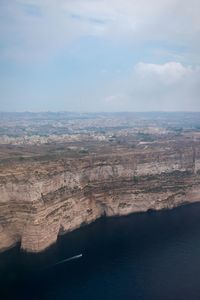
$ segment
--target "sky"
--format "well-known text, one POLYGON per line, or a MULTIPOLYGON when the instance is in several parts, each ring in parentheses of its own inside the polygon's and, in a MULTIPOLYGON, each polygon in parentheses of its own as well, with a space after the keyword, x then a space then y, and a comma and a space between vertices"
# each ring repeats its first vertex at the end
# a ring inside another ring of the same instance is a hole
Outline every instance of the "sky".
POLYGON ((50 111, 107 112, 124 111, 200 111, 200 20, 199 16, 200 0, 72 0, 0 0, 0 111, 50 111))

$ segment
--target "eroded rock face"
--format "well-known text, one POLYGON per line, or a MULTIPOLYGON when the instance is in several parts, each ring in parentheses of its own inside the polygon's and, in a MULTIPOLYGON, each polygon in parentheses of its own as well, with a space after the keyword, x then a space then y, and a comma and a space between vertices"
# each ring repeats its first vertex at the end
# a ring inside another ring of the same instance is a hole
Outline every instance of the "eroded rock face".
POLYGON ((58 235, 74 230, 82 225, 90 223, 103 215, 110 216, 125 215, 135 212, 143 212, 151 209, 156 210, 172 208, 185 203, 200 201, 200 144, 191 142, 186 140, 179 143, 173 141, 140 145, 134 149, 118 149, 114 152, 108 149, 103 155, 92 153, 81 157, 57 158, 50 160, 39 159, 34 161, 13 162, 2 166, 0 181, 0 251, 9 248, 20 242, 22 249, 32 252, 40 252, 56 242, 58 235))

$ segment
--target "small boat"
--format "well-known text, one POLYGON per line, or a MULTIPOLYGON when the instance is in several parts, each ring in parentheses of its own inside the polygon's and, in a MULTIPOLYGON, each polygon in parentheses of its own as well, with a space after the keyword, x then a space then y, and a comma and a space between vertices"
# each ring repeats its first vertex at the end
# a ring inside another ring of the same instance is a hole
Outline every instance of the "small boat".
POLYGON ((77 255, 76 255, 68 258, 60 261, 52 265, 52 267, 66 262, 77 259, 81 258, 83 255, 81 254, 77 255))

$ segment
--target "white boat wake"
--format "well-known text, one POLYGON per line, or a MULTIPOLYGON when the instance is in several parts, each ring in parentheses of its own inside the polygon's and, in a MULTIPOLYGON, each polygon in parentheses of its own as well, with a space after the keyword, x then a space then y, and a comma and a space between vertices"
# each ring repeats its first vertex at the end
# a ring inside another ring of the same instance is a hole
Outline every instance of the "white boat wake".
POLYGON ((52 267, 66 262, 77 259, 82 257, 82 254, 78 254, 80 255, 76 255, 71 257, 58 262, 52 265, 52 267))

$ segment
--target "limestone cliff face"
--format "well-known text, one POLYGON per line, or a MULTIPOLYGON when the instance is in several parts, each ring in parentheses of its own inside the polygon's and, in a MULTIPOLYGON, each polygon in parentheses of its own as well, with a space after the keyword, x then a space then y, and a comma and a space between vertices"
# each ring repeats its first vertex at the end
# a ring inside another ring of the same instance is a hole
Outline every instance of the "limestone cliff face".
POLYGON ((135 212, 172 208, 185 203, 199 201, 200 197, 200 145, 184 141, 181 145, 175 142, 141 144, 135 149, 118 149, 115 153, 108 151, 101 155, 92 153, 84 157, 68 158, 45 160, 17 162, 3 166, 0 178, 0 250, 6 249, 20 242, 22 249, 32 252, 42 251, 55 242, 59 234, 71 231, 83 225, 91 222, 104 215, 109 216, 125 215, 135 212))

